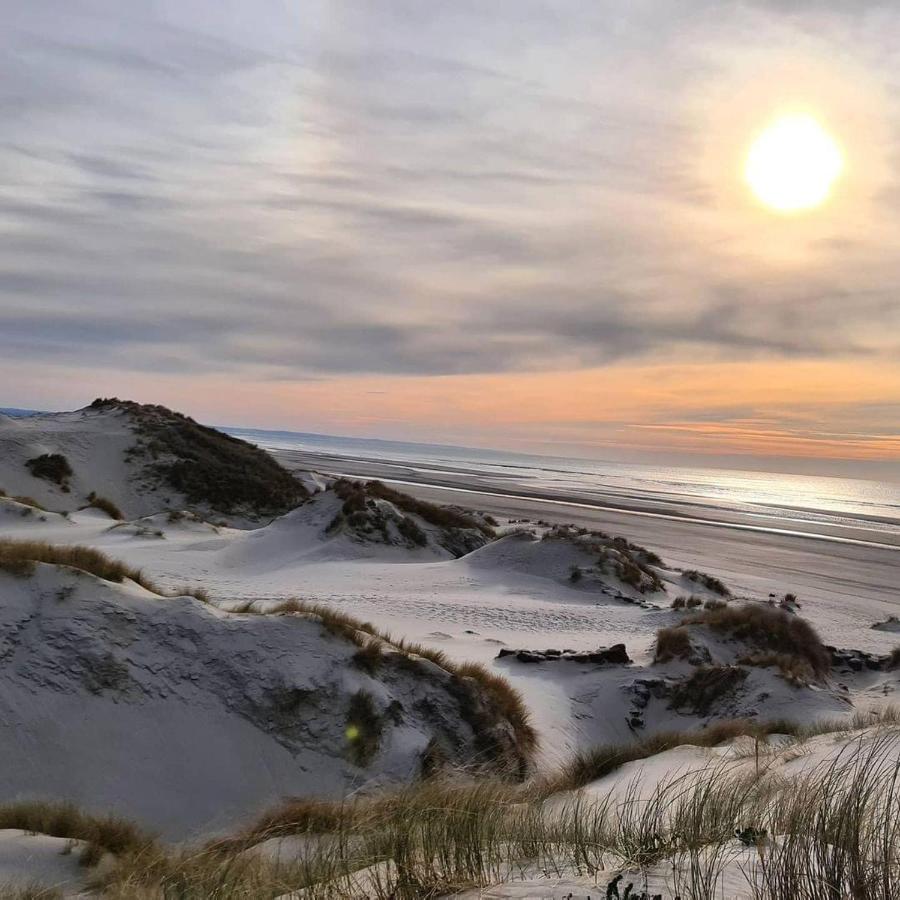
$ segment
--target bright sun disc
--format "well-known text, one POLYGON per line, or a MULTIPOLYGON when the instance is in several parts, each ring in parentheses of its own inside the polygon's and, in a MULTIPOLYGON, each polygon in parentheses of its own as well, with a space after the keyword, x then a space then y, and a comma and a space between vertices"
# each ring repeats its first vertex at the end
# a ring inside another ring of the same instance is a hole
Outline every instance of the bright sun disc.
POLYGON ((744 177, 756 197, 766 206, 780 213, 794 213, 812 209, 821 205, 828 197, 834 182, 842 172, 844 162, 840 147, 827 131, 810 115, 790 115, 776 119, 755 139, 747 155, 744 168, 744 177))

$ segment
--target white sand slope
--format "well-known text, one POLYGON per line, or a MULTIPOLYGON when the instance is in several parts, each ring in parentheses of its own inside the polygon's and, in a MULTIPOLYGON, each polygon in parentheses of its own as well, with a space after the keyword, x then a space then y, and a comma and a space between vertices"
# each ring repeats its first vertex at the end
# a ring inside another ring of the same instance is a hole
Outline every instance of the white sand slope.
MULTIPOLYGON (((304 480, 315 496, 293 511, 251 528, 231 528, 207 513, 182 515, 185 497, 149 483, 126 453, 136 436, 124 415, 103 408, 24 420, 0 419, 0 486, 11 495, 29 495, 56 512, 42 511, 10 498, 0 498, 0 537, 92 546, 139 569, 169 590, 185 585, 209 590, 212 606, 190 598, 162 599, 130 584, 119 586, 44 565, 28 580, 0 573, 0 802, 22 797, 71 800, 90 811, 119 812, 176 839, 224 830, 291 795, 333 796, 415 778, 430 740, 439 739, 456 762, 472 762, 478 740, 443 670, 434 667, 414 672, 389 664, 371 675, 352 662, 357 647, 303 617, 228 614, 246 604, 263 611, 290 597, 319 602, 371 622, 398 637, 422 641, 458 661, 481 661, 522 691, 542 740, 540 763, 547 767, 597 743, 629 741, 665 729, 694 729, 718 718, 743 717, 813 722, 890 704, 900 682, 893 671, 836 669, 810 684, 793 685, 772 667, 755 667, 704 711, 672 702, 673 690, 698 668, 686 661, 653 662, 655 632, 682 619, 669 605, 676 595, 716 596, 686 578, 680 568, 703 568, 684 546, 662 551, 666 564, 646 562, 637 582, 623 579, 622 557, 596 549, 596 541, 555 537, 533 524, 462 555, 439 526, 378 496, 354 520, 330 481, 313 476, 304 480), (357 764, 347 730, 351 698, 368 691, 384 724, 377 750, 365 764, 357 764), (624 642, 632 663, 620 665, 496 658, 501 649, 592 651, 624 642), (64 453, 75 471, 68 492, 28 473, 24 462, 49 451, 64 453), (92 489, 116 502, 129 518, 117 523, 98 510, 79 510, 92 489)), ((829 643, 885 654, 895 645, 897 627, 887 619, 886 601, 855 597, 852 614, 809 590, 801 609, 829 643)), ((788 565, 755 547, 751 534, 741 555, 730 550, 713 570, 750 602, 794 589, 788 565)), ((681 748, 626 769, 588 791, 615 790, 640 777, 651 786, 667 774, 720 761, 719 752, 681 748)), ((527 872, 525 878, 485 896, 595 896, 598 888, 570 873, 527 872)), ((749 648, 700 628, 693 634, 713 666, 734 666, 749 648)), ((719 546, 711 530, 697 553, 710 561, 719 546)), ((857 563, 835 554, 826 575, 857 563)))
POLYGON ((86 574, 41 564, 32 577, 0 577, 0 799, 67 799, 91 811, 115 811, 174 837, 225 827, 290 795, 338 796, 347 791, 392 780, 406 781, 418 775, 422 755, 432 738, 437 738, 450 761, 475 762, 477 740, 449 674, 425 660, 415 671, 387 661, 370 676, 351 662, 357 646, 327 633, 319 622, 296 616, 228 615, 189 597, 163 599, 136 586, 116 586, 86 574), (381 729, 372 758, 361 763, 348 732, 352 699, 360 690, 369 694, 381 729))
POLYGON ((193 507, 208 516, 242 526, 258 525, 296 506, 308 496, 305 488, 262 451, 162 407, 147 406, 115 400, 99 400, 79 411, 41 414, 22 418, 0 417, 0 490, 12 497, 31 497, 40 505, 56 512, 70 512, 85 507, 92 492, 112 502, 129 518, 139 518, 170 509, 177 510, 193 507), (28 463, 46 455, 62 458, 71 471, 63 477, 47 477, 29 469, 28 463))
POLYGON ((85 846, 83 842, 27 832, 15 829, 0 829, 0 886, 11 891, 24 891, 37 883, 47 889, 58 889, 66 898, 82 895, 91 872, 79 865, 79 855, 85 846))
POLYGON ((94 491, 107 497, 130 515, 145 515, 171 504, 178 505, 179 498, 146 491, 137 479, 137 466, 126 458, 126 452, 136 441, 128 416, 117 410, 87 410, 41 415, 24 418, 0 417, 0 486, 9 496, 22 495, 34 498, 43 506, 56 511, 73 510, 85 504, 88 493, 94 491), (26 467, 27 461, 41 454, 63 454, 69 461, 74 472, 68 494, 50 480, 33 477, 26 467))
POLYGON ((399 562, 417 562, 452 559, 452 554, 438 542, 434 529, 418 517, 411 517, 425 537, 424 546, 409 546, 396 531, 392 524, 404 518, 389 502, 379 501, 388 523, 386 535, 379 531, 369 535, 361 535, 346 528, 330 529, 341 510, 342 500, 330 490, 323 490, 302 506, 266 526, 236 536, 220 556, 222 565, 228 569, 240 569, 247 572, 272 571, 314 561, 365 559, 399 562))
MULTIPOLYGON (((456 560, 429 559, 426 551, 354 542, 345 535, 329 537, 322 534, 337 501, 327 493, 264 528, 246 531, 215 527, 192 519, 171 523, 166 514, 119 526, 90 511, 75 514, 69 519, 14 516, 10 535, 92 545, 139 568, 172 590, 186 584, 207 589, 214 600, 228 606, 252 599, 264 605, 291 597, 327 603, 402 637, 425 642, 457 659, 483 661, 512 681, 528 701, 541 734, 543 761, 550 764, 574 750, 598 742, 628 740, 635 735, 629 720, 647 680, 686 678, 688 664, 651 665, 655 630, 679 622, 682 614, 666 608, 647 609, 617 598, 617 594, 639 596, 611 576, 605 582, 586 579, 573 585, 568 578, 571 565, 591 561, 580 550, 565 543, 512 535, 456 560), (496 657, 501 648, 592 650, 622 641, 635 664, 623 668, 551 664, 528 666, 496 657)), ((752 715, 809 721, 822 716, 849 715, 854 708, 876 708, 892 701, 898 684, 892 675, 873 672, 833 673, 828 685, 802 690, 791 686, 772 670, 754 669, 741 690, 713 714, 752 715)), ((816 619, 817 605, 806 603, 802 612, 810 612, 824 636, 840 646, 860 646, 883 654, 891 650, 897 636, 867 627, 850 634, 829 631, 829 619, 816 619)), ((692 727, 705 719, 686 710, 670 711, 667 699, 651 696, 643 715, 645 730, 692 727)), ((677 572, 659 569, 667 594, 643 596, 659 607, 686 590, 677 572)), ((724 648, 710 657, 721 663, 733 662, 740 648, 724 648)))

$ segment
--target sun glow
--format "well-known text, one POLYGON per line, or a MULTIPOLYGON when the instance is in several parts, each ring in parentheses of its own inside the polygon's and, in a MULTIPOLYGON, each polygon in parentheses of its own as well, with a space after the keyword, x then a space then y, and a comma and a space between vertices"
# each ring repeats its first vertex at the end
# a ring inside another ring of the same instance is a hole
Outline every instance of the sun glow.
POLYGON ((782 214, 799 213, 819 207, 829 198, 833 184, 843 171, 844 159, 840 147, 831 135, 810 115, 793 114, 780 117, 767 126, 754 140, 746 157, 744 169, 744 178, 758 200, 767 207, 782 214))

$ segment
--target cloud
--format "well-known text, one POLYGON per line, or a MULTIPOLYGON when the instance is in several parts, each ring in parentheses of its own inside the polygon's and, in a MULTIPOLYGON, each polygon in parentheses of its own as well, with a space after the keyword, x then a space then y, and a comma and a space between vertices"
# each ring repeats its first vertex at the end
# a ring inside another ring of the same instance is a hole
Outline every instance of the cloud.
MULTIPOLYGON (((0 372, 24 357, 91 368, 99 364, 123 371, 226 372, 282 381, 360 372, 414 376, 521 371, 683 358, 886 356, 897 352, 896 265, 870 266, 887 255, 893 236, 835 224, 821 233, 772 239, 772 225, 736 216, 703 164, 705 140, 694 107, 721 75, 729 54, 757 53, 836 10, 837 4, 791 4, 791 16, 770 4, 716 6, 717 21, 709 25, 709 3, 520 3, 487 7, 482 3, 310 2, 301 17, 291 3, 198 0, 154 9, 138 2, 6 3, 0 62, 0 106, 6 113, 0 161, 9 177, 0 196, 0 372), (747 252, 757 238, 808 254, 806 265, 747 252)), ((890 206, 900 187, 886 183, 879 197, 890 206)))

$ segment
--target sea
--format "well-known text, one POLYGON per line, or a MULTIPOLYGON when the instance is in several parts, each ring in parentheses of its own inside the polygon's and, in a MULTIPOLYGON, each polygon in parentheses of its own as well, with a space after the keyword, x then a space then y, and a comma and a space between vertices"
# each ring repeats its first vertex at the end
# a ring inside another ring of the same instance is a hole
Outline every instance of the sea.
POLYGON ((645 506, 660 510, 724 510, 765 520, 774 527, 790 528, 792 523, 818 524, 897 535, 900 531, 900 483, 853 478, 734 470, 721 468, 681 467, 591 460, 464 447, 242 428, 225 428, 230 433, 270 450, 294 450, 354 460, 371 460, 396 469, 398 482, 413 472, 417 483, 445 483, 447 474, 470 475, 480 483, 498 484, 506 492, 585 498, 596 503, 645 506))
MULTIPOLYGON (((312 433, 220 426, 224 431, 269 450, 292 450, 355 461, 366 460, 378 463, 382 471, 396 470, 395 481, 409 480, 421 484, 446 484, 448 475, 464 480, 467 475, 480 485, 492 484, 506 493, 582 499, 592 504, 642 508, 681 515, 696 513, 707 519, 714 513, 730 513, 788 531, 800 524, 805 532, 819 524, 830 530, 852 529, 895 537, 900 535, 900 483, 857 478, 737 470, 721 468, 669 466, 604 461, 448 445, 336 436, 312 433)), ((0 413, 15 416, 37 415, 39 410, 0 408, 0 413)))

